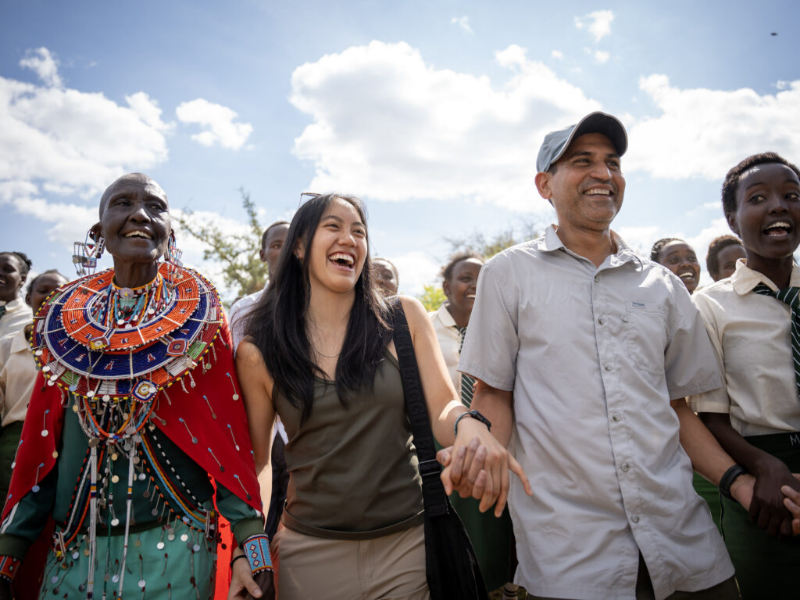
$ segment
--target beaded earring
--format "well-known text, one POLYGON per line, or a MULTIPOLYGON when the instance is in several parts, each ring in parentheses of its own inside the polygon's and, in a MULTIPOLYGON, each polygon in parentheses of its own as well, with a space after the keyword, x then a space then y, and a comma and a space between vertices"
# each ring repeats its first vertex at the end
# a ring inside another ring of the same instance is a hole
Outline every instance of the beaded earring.
POLYGON ((78 242, 74 242, 73 261, 78 275, 83 276, 90 275, 94 273, 97 267, 97 262, 104 252, 105 244, 104 238, 96 233, 92 228, 87 233, 84 243, 78 242))
POLYGON ((174 230, 170 231, 167 249, 164 258, 167 264, 168 274, 168 278, 173 285, 180 274, 178 272, 182 264, 180 259, 182 255, 182 251, 177 246, 174 230))

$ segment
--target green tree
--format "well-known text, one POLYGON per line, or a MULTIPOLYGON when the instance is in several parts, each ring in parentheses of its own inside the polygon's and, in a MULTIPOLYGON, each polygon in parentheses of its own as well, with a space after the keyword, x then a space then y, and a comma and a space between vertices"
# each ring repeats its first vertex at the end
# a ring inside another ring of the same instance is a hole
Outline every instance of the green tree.
POLYGON ((182 231, 201 241, 204 245, 203 258, 221 265, 224 284, 235 290, 238 297, 256 292, 264 287, 268 273, 267 264, 261 261, 259 255, 263 229, 257 218, 256 207, 248 192, 241 188, 240 192, 243 206, 247 215, 248 228, 246 233, 238 234, 223 233, 216 223, 207 221, 200 221, 192 211, 184 210, 182 215, 176 217, 182 231))
POLYGON ((424 293, 416 297, 422 302, 427 312, 432 312, 438 309, 444 302, 446 298, 441 287, 434 285, 424 285, 424 293))

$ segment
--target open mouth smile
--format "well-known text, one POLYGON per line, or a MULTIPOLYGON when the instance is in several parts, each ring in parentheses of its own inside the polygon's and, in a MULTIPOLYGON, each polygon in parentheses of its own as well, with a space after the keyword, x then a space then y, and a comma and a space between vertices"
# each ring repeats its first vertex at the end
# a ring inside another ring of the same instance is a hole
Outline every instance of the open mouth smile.
POLYGON ((679 276, 682 280, 694 280, 697 278, 696 277, 695 273, 691 271, 687 271, 687 272, 680 273, 679 276))
POLYGON ((354 270, 355 259, 352 255, 345 253, 341 252, 337 252, 328 256, 328 260, 338 267, 350 271, 354 270))
POLYGON ((763 230, 764 234, 770 237, 785 237, 789 235, 793 230, 792 224, 784 220, 773 223, 763 230))
POLYGON ((594 196, 612 197, 614 195, 613 191, 608 188, 604 187, 595 186, 590 188, 584 192, 585 195, 594 196))
POLYGON ((141 238, 149 240, 153 239, 152 235, 144 231, 140 231, 136 231, 128 232, 121 237, 128 238, 141 238))

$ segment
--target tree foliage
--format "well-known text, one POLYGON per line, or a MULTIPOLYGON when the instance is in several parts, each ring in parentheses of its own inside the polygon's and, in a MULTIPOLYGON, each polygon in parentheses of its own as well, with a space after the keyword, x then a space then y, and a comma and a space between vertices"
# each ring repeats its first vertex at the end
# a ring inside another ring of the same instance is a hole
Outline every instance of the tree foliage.
POLYGON ((438 309, 444 302, 446 298, 441 287, 434 285, 424 285, 424 293, 418 296, 418 298, 428 312, 432 312, 438 309))
POLYGON ((268 273, 267 264, 259 258, 263 228, 258 220, 256 207, 248 192, 242 188, 240 191, 243 207, 246 211, 248 228, 246 233, 238 234, 224 233, 214 221, 201 221, 192 211, 184 210, 183 214, 175 217, 183 231, 200 241, 204 244, 203 258, 221 265, 223 280, 226 286, 235 289, 238 297, 253 293, 263 288, 266 282, 268 273))

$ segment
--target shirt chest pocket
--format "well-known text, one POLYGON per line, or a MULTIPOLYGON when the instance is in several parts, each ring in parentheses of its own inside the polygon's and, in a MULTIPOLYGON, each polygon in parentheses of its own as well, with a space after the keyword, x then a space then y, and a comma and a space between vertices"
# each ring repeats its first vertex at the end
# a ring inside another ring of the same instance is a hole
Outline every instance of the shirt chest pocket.
POLYGON ((667 344, 667 311, 664 305, 630 301, 625 302, 625 312, 622 318, 625 349, 631 361, 636 367, 653 374, 663 374, 664 370, 665 351, 667 344))

